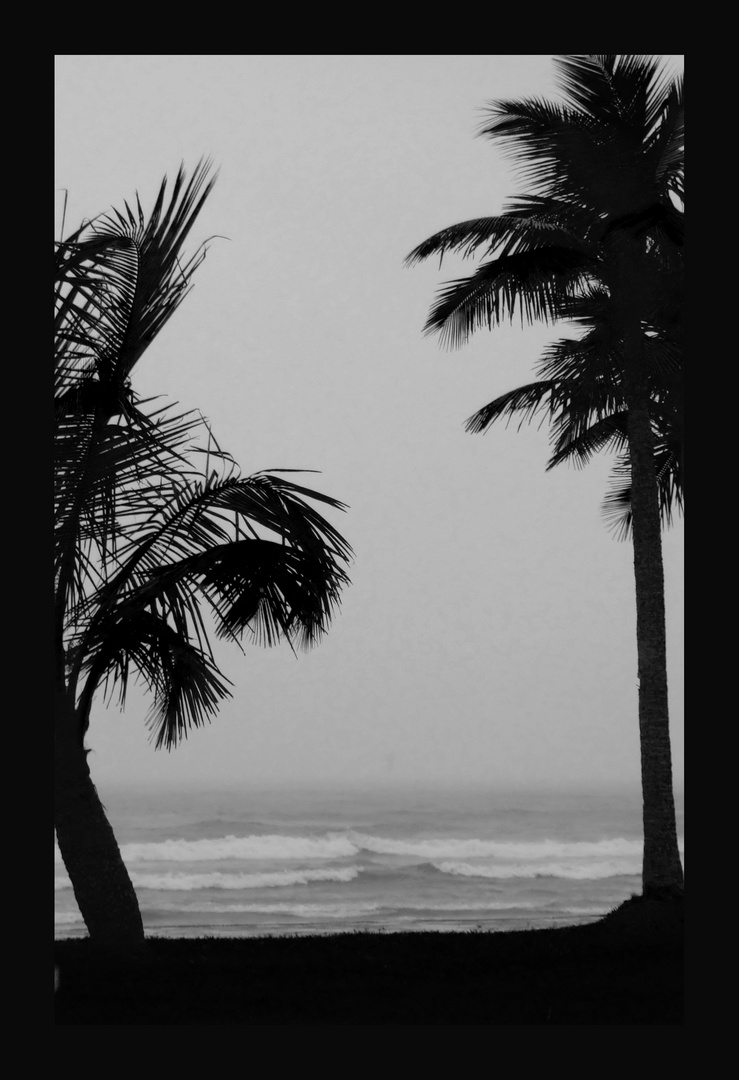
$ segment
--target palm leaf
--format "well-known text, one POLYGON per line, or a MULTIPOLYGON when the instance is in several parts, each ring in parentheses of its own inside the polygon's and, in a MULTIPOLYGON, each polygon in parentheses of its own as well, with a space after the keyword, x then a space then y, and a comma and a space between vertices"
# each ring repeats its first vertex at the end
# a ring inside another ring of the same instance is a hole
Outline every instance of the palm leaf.
POLYGON ((116 618, 106 620, 105 633, 100 635, 85 654, 83 672, 87 675, 86 694, 90 695, 99 684, 115 686, 120 706, 124 708, 130 676, 135 670, 154 698, 147 719, 147 725, 153 729, 156 747, 175 747, 190 729, 203 724, 216 712, 219 702, 230 695, 226 680, 215 665, 210 655, 169 622, 167 617, 154 608, 126 605, 116 618))
POLYGON ((481 248, 485 249, 483 254, 490 254, 498 247, 503 255, 544 247, 560 246, 586 252, 587 245, 578 229, 584 224, 567 212, 567 207, 558 201, 531 197, 513 200, 502 215, 468 221, 446 228, 423 242, 406 257, 405 264, 411 266, 435 254, 440 254, 440 265, 444 254, 457 251, 466 259, 481 248))
POLYGON ((207 245, 203 243, 188 261, 181 257, 182 246, 215 182, 215 175, 209 179, 210 162, 201 160, 187 183, 181 166, 167 200, 167 176, 163 180, 152 212, 147 221, 137 196, 136 212, 126 204, 126 214, 115 211, 99 218, 58 245, 55 280, 57 305, 58 340, 62 355, 57 359, 65 388, 75 371, 91 372, 101 380, 122 382, 145 350, 182 301, 191 287, 191 278, 205 256, 207 245))
POLYGON ((549 380, 525 385, 500 396, 469 417, 465 424, 465 430, 471 433, 485 432, 496 420, 507 418, 507 423, 518 413, 521 417, 518 429, 525 423, 531 422, 538 412, 548 412, 550 416, 555 407, 554 402, 558 384, 555 380, 549 380))
POLYGON ((445 345, 455 347, 464 343, 472 332, 482 326, 492 327, 519 313, 522 323, 540 320, 552 322, 568 317, 571 299, 592 273, 592 262, 585 254, 567 248, 542 248, 501 257, 482 265, 470 277, 450 282, 439 292, 424 329, 425 333, 439 333, 445 345))
MULTIPOLYGON (((655 450, 655 464, 660 512, 663 527, 670 527, 676 514, 682 514, 684 509, 684 492, 680 453, 674 446, 666 445, 664 441, 658 440, 655 450)), ((609 487, 601 508, 607 526, 617 539, 624 541, 631 539, 632 529, 631 490, 631 472, 628 452, 621 455, 612 471, 609 487)))
POLYGON ((637 56, 593 55, 559 57, 557 62, 567 103, 560 105, 535 98, 522 101, 494 102, 489 109, 489 119, 481 133, 503 141, 503 150, 511 156, 522 179, 533 192, 566 201, 607 219, 620 218, 634 209, 658 201, 667 201, 667 192, 678 185, 680 171, 681 92, 653 59, 637 56))
MULTIPOLYGON (((130 664, 139 665, 138 645, 117 629, 121 624, 142 625, 153 634, 149 621, 140 622, 140 612, 153 612, 187 645, 210 657, 211 653, 199 608, 204 600, 215 615, 217 636, 237 640, 247 631, 255 642, 271 646, 282 639, 306 649, 319 640, 339 606, 341 589, 350 581, 343 567, 351 557, 351 547, 331 525, 305 501, 307 497, 343 510, 339 501, 285 480, 262 473, 243 479, 232 476, 186 479, 167 504, 129 536, 127 544, 118 550, 118 568, 74 614, 77 633, 71 650, 76 670, 94 681, 105 675, 119 681, 130 664)), ((168 715, 180 723, 175 707, 168 705, 168 715)))

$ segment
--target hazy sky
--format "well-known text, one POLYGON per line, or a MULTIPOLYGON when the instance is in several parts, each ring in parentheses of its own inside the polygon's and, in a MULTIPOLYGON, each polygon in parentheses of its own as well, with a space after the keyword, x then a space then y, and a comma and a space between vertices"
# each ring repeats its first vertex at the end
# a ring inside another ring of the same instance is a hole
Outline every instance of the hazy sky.
MULTIPOLYGON (((421 331, 438 286, 477 265, 453 260, 406 269, 402 260, 419 242, 449 224, 500 212, 506 198, 522 193, 497 145, 476 136, 487 101, 557 93, 552 55, 67 55, 56 59, 56 234, 67 189, 67 229, 138 194, 150 210, 162 177, 209 154, 221 172, 185 250, 216 234, 189 297, 133 372, 135 387, 200 410, 245 474, 276 466, 321 470, 302 481, 350 505, 347 513, 328 514, 357 552, 341 609, 322 645, 309 653, 216 644, 219 665, 235 686, 216 719, 173 752, 153 751, 143 722, 148 702, 133 689, 124 713, 96 705, 89 740, 93 778, 102 792, 117 782, 238 785, 331 781, 342 786, 380 781, 594 784, 639 782, 634 588, 631 545, 613 540, 600 515, 611 461, 605 456, 583 471, 563 466, 547 474, 547 427, 495 427, 485 435, 466 434, 463 421, 496 396, 528 381, 544 344, 565 331, 511 328, 478 332, 467 346, 450 353, 421 331)), ((683 524, 664 534, 671 720, 676 781, 683 769, 683 524)), ((684 58, 664 57, 676 71, 684 58)))

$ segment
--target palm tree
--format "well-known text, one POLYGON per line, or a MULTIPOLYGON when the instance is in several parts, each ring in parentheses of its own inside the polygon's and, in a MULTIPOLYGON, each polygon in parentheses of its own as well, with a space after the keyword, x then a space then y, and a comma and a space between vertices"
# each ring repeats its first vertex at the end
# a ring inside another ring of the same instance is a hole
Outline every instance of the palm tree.
POLYGON ((210 610, 216 636, 239 642, 245 634, 257 643, 310 647, 326 632, 346 583, 351 547, 311 504, 315 501, 343 511, 343 503, 267 471, 242 478, 234 461, 219 448, 204 419, 140 398, 131 386, 130 371, 189 291, 192 276, 205 254, 205 244, 187 261, 181 248, 214 182, 209 163, 201 161, 188 182, 181 167, 169 195, 165 176, 152 213, 146 218, 139 202, 82 227, 57 245, 55 273, 55 823, 58 845, 91 938, 102 945, 135 947, 143 941, 143 927, 135 892, 91 777, 84 742, 96 693, 118 693, 122 708, 131 675, 144 682, 154 702, 147 719, 156 748, 174 748, 191 728, 208 721, 230 689, 214 660, 202 609, 210 610))
POLYGON ((644 839, 643 895, 657 897, 683 893, 683 876, 676 835, 668 713, 661 517, 668 521, 673 504, 682 505, 682 343, 684 94, 682 77, 670 81, 654 59, 635 56, 591 55, 557 57, 564 104, 536 99, 493 103, 481 133, 503 141, 530 190, 496 216, 464 222, 442 230, 410 252, 408 263, 454 251, 466 258, 481 251, 487 258, 471 276, 447 284, 440 293, 424 328, 452 346, 465 342, 474 330, 520 315, 522 321, 568 322, 581 329, 581 336, 556 343, 545 355, 538 381, 497 399, 468 420, 469 431, 482 431, 496 419, 519 412, 526 420, 544 408, 551 418, 554 450, 549 466, 571 457, 583 459, 606 445, 619 451, 615 484, 605 508, 633 538, 637 618, 637 642, 644 839))
MULTIPOLYGON (((603 503, 603 514, 614 533, 622 540, 631 537, 631 477, 627 429, 628 416, 622 404, 618 372, 612 370, 607 352, 601 346, 605 327, 599 325, 598 308, 591 295, 571 301, 569 321, 580 324, 586 332, 579 337, 560 340, 548 347, 536 368, 539 379, 500 396, 476 412, 465 423, 466 430, 473 433, 488 431, 494 422, 520 417, 520 425, 549 417, 552 451, 547 470, 569 460, 580 466, 588 463, 594 454, 605 449, 616 453, 609 491, 603 503)), ((647 336, 645 354, 650 392, 650 408, 654 441, 654 462, 663 526, 671 525, 675 509, 681 513, 684 505, 682 359, 676 344, 666 345, 665 336, 647 336)))

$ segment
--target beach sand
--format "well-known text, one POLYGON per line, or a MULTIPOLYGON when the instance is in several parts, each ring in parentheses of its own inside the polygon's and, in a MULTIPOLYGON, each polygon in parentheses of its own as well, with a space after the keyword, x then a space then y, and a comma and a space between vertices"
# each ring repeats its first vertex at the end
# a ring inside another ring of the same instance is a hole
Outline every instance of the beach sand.
POLYGON ((683 902, 657 905, 634 898, 601 921, 586 926, 499 933, 353 933, 310 937, 148 939, 140 959, 103 957, 86 938, 55 942, 58 988, 55 992, 55 1024, 428 1025, 482 1025, 683 1024, 683 902))

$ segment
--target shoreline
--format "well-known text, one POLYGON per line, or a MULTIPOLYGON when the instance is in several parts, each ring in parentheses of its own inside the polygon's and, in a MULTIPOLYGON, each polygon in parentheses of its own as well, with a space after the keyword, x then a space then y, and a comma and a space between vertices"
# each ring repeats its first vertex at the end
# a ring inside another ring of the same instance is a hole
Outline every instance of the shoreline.
POLYGON ((224 937, 148 937, 140 957, 105 955, 87 939, 65 939, 54 942, 60 984, 55 996, 55 1024, 194 1024, 286 1025, 546 1024, 683 1024, 683 901, 646 901, 636 897, 599 921, 584 925, 535 930, 438 932, 430 931, 362 932, 242 938, 224 937))
MULTIPOLYGON (((529 916, 508 916, 487 924, 475 916, 453 920, 430 920, 416 917, 406 925, 392 924, 381 919, 350 925, 331 924, 323 927, 313 922, 297 922, 292 927, 282 923, 256 925, 246 928, 238 924, 208 924, 204 923, 151 925, 145 928, 145 940, 164 939, 186 940, 208 938, 225 938, 232 940, 276 939, 298 937, 325 937, 360 933, 384 935, 403 934, 503 933, 526 932, 590 925, 605 917, 606 911, 589 915, 553 915, 537 919, 529 916)), ((55 942, 87 939, 88 935, 85 926, 67 928, 60 926, 55 929, 55 942)))

